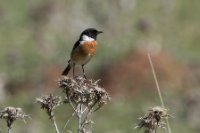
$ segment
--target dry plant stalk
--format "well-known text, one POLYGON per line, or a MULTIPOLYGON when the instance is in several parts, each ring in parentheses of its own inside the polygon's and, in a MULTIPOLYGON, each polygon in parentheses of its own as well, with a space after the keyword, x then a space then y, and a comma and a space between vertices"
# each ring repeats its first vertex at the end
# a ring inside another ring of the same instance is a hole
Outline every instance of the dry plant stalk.
POLYGON ((167 114, 167 109, 157 106, 158 107, 154 107, 149 110, 143 117, 137 118, 139 119, 139 123, 138 124, 135 128, 144 128, 144 133, 156 133, 158 127, 162 128, 166 130, 165 124, 166 125, 162 120, 164 118, 166 118, 170 116, 171 115, 167 114))
POLYGON ((25 118, 30 118, 30 116, 24 113, 22 109, 23 108, 20 108, 16 107, 18 108, 12 107, 5 107, 4 109, 0 111, 0 119, 5 119, 7 123, 8 130, 7 133, 11 133, 11 129, 13 124, 16 119, 20 119, 24 120, 25 123, 25 118))
MULTIPOLYGON (((150 53, 148 53, 148 57, 152 72, 155 82, 158 93, 162 107, 163 108, 165 108, 164 101, 162 96, 160 87, 158 81, 156 73, 154 67, 151 57, 150 53)), ((170 124, 167 117, 166 116, 166 120, 168 131, 170 133, 172 133, 171 129, 170 124)))
POLYGON ((41 104, 41 109, 42 109, 46 110, 47 114, 52 122, 53 122, 54 127, 57 133, 59 133, 58 127, 56 121, 54 113, 54 109, 59 106, 63 103, 61 99, 61 97, 57 96, 53 96, 53 94, 48 95, 50 96, 43 96, 40 98, 36 98, 36 102, 41 104))
MULTIPOLYGON (((69 103, 73 109, 74 111, 73 115, 72 113, 72 118, 76 113, 76 115, 78 119, 78 133, 86 133, 91 132, 92 125, 93 121, 91 121, 89 117, 90 117, 93 112, 98 110, 99 109, 104 105, 111 99, 106 90, 98 85, 98 81, 100 80, 95 81, 93 80, 89 80, 79 76, 79 77, 72 78, 68 77, 63 77, 63 78, 59 80, 59 84, 60 88, 62 88, 65 95, 66 103, 69 103), (87 124, 87 128, 86 126, 87 124)), ((69 121, 70 120, 68 120, 64 127, 64 130, 67 125, 69 121)))

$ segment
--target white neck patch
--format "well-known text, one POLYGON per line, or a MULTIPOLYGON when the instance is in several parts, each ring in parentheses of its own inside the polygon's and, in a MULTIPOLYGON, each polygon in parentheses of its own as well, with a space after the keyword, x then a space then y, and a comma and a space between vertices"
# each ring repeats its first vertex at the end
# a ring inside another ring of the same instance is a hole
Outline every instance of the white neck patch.
POLYGON ((84 35, 83 34, 82 39, 83 42, 87 41, 91 42, 89 41, 93 41, 96 40, 86 35, 84 35))

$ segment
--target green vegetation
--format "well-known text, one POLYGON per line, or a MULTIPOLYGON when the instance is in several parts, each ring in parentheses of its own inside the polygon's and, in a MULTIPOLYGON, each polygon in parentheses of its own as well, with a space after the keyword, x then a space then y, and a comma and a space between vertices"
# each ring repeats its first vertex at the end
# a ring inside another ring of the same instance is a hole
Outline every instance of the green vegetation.
MULTIPOLYGON (((141 49, 152 49, 157 52, 169 54, 171 58, 176 60, 177 64, 181 64, 188 69, 184 71, 191 71, 195 78, 199 78, 198 71, 193 71, 200 66, 199 55, 200 57, 200 32, 199 28, 200 20, 199 14, 200 10, 200 0, 195 0, 191 1, 187 0, 124 0, 107 1, 97 0, 87 0, 83 1, 77 0, 35 0, 31 1, 25 0, 0 0, 0 80, 4 74, 6 78, 6 97, 4 101, 0 101, 0 106, 4 107, 7 105, 23 107, 26 113, 30 113, 32 118, 23 129, 24 125, 17 121, 13 131, 18 132, 42 133, 45 132, 53 133, 51 123, 47 123, 47 118, 37 105, 33 104, 35 97, 41 94, 49 92, 48 88, 55 89, 57 77, 65 67, 69 58, 71 49, 74 43, 83 29, 90 27, 95 27, 105 32, 98 39, 99 43, 96 57, 87 65, 86 70, 88 74, 95 75, 98 79, 98 75, 106 65, 115 64, 119 63, 133 53, 141 49)), ((145 90, 137 91, 135 95, 128 98, 120 97, 115 99, 94 115, 95 124, 94 127, 94 132, 116 133, 135 132, 142 132, 133 129, 137 118, 143 114, 148 108, 159 104, 157 93, 147 88, 145 90)), ((186 133, 190 132, 199 133, 200 130, 198 120, 190 119, 188 105, 193 106, 183 101, 187 98, 187 91, 192 89, 199 88, 199 79, 190 79, 198 84, 187 86, 183 86, 186 88, 177 88, 183 90, 167 90, 174 85, 162 86, 166 105, 175 117, 170 120, 173 133, 186 133)), ((65 122, 72 112, 70 108, 66 107, 62 107, 57 109, 58 118, 58 125, 65 122)), ((75 121, 71 122, 69 129, 75 132, 76 128, 75 121)), ((4 132, 5 123, 0 120, 0 132, 4 132)), ((191 75, 183 75, 184 78, 191 75)), ((116 88, 107 88, 113 90, 116 88)))

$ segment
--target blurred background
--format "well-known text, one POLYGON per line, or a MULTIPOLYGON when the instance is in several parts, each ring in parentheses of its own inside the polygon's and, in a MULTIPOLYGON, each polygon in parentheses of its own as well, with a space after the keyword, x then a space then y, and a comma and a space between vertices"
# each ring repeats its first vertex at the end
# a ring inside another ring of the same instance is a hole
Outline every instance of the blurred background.
MULTIPOLYGON (((86 0, 82 1, 78 0, 18 0, 14 1, 8 0, 0 0, 0 105, 1 109, 6 106, 22 107, 24 111, 31 115, 32 119, 28 121, 26 125, 21 121, 16 122, 13 128, 15 133, 43 133, 45 132, 54 133, 52 126, 45 112, 40 110, 40 106, 34 103, 36 97, 52 92, 56 94, 62 94, 57 82, 68 61, 72 47, 82 31, 89 27, 94 27, 105 32, 98 37, 98 45, 97 54, 85 68, 88 78, 101 79, 100 83, 111 95, 113 100, 93 115, 94 125, 94 132, 114 133, 143 132, 142 130, 134 130, 137 120, 137 118, 141 116, 151 107, 160 105, 159 98, 149 63, 147 54, 150 53, 154 64, 158 79, 166 106, 174 117, 170 119, 170 123, 173 133, 200 133, 200 92, 199 88, 200 82, 200 32, 199 28, 200 20, 199 14, 200 10, 200 0, 195 0, 191 1, 187 0, 113 0, 106 1, 98 0, 86 0)), ((74 111, 66 105, 57 109, 56 112, 58 122, 60 129, 71 114, 74 111)), ((68 129, 76 133, 76 121, 74 118, 69 125, 68 129)), ((5 122, 0 119, 0 132, 5 132, 6 126, 5 122)), ((76 70, 77 75, 82 74, 79 66, 76 70)))

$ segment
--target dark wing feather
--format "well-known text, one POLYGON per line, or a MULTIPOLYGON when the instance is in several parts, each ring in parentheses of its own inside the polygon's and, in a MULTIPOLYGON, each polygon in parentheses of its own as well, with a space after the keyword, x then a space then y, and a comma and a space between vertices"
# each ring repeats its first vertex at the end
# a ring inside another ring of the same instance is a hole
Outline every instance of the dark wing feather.
POLYGON ((72 57, 72 53, 80 44, 79 39, 74 45, 72 50, 71 55, 72 57))
POLYGON ((67 76, 71 68, 71 65, 69 63, 68 65, 62 73, 62 75, 66 75, 67 76))

